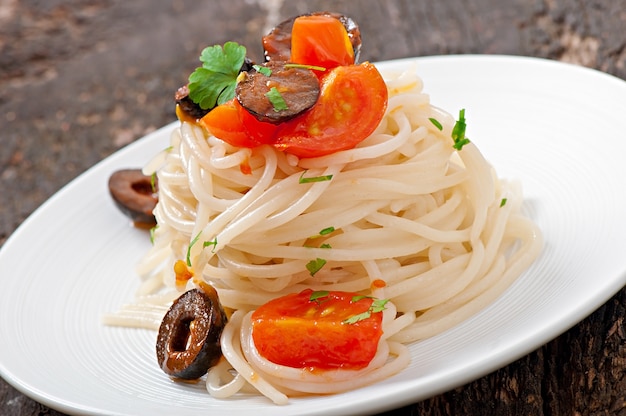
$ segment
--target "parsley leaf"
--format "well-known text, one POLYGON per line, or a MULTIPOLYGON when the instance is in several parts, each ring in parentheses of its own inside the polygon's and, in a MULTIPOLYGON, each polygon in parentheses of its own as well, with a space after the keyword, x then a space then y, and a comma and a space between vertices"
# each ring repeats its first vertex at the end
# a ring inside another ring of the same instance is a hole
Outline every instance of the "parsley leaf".
POLYGON ((313 276, 326 264, 326 260, 321 258, 317 258, 314 260, 309 261, 306 265, 306 267, 309 272, 311 276, 313 276))
POLYGON ((321 236, 323 236, 331 233, 335 231, 335 228, 332 226, 325 228, 320 231, 319 234, 321 236))
POLYGON ((507 198, 502 198, 500 203, 500 207, 503 207, 507 202, 507 198))
POLYGON ((310 236, 309 239, 314 239, 322 237, 332 233, 335 231, 335 227, 331 226, 330 226, 319 231, 319 233, 315 235, 310 236))
POLYGON ((205 48, 201 53, 200 60, 204 64, 198 68, 189 76, 189 97, 203 109, 211 109, 217 105, 222 104, 232 99, 235 95, 235 89, 238 76, 246 55, 246 48, 234 42, 226 42, 224 46, 216 45, 205 48))
POLYGON ((269 67, 261 66, 257 64, 256 64, 252 66, 256 71, 268 77, 272 74, 272 70, 269 67))
POLYGON ((309 300, 311 301, 315 301, 319 302, 320 299, 329 295, 330 292, 325 290, 318 290, 320 291, 315 291, 311 293, 309 300))
POLYGON ((376 299, 374 301, 370 307, 370 309, 372 313, 376 313, 381 312, 386 309, 385 305, 389 302, 389 299, 376 299))
POLYGON ((276 87, 272 87, 265 95, 273 106, 273 111, 277 112, 289 109, 284 99, 281 94, 276 87))
POLYGON ((469 139, 465 137, 466 127, 465 113, 465 109, 461 109, 459 113, 459 118, 456 122, 451 133, 454 143, 453 147, 457 150, 461 150, 464 145, 470 143, 469 139))
MULTIPOLYGON (((375 299, 370 306, 367 311, 351 316, 343 321, 341 322, 348 324, 353 324, 371 317, 372 313, 377 313, 381 312, 387 308, 385 306, 389 299, 375 299)), ((356 302, 360 300, 366 298, 370 296, 360 295, 352 297, 352 302, 356 302)))
POLYGON ((347 324, 354 324, 360 321, 368 319, 371 315, 371 312, 368 308, 368 310, 359 314, 354 315, 344 320, 343 322, 347 324))

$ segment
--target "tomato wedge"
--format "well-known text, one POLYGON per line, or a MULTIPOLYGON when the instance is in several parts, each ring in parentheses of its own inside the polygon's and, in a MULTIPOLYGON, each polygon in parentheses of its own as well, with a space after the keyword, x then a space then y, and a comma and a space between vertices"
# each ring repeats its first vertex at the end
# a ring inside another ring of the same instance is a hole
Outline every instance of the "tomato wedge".
POLYGON ((199 124, 205 128, 214 136, 236 147, 246 147, 251 148, 262 144, 271 143, 277 128, 275 125, 258 120, 241 106, 236 98, 216 107, 199 120, 199 124))
POLYGON ((382 332, 382 309, 376 309, 375 299, 348 292, 333 291, 316 292, 308 289, 299 293, 287 295, 273 300, 259 307, 252 315, 252 337, 256 348, 263 357, 274 363, 295 368, 311 368, 324 370, 341 368, 346 369, 358 369, 366 367, 375 355, 382 332))
POLYGON ((317 103, 309 111, 293 120, 280 126, 274 144, 278 149, 302 157, 317 157, 352 148, 369 136, 380 123, 387 107, 388 94, 386 85, 382 77, 373 64, 366 62, 359 65, 337 66, 321 79, 320 95, 317 103))
POLYGON ((323 67, 328 70, 338 66, 342 66, 354 64, 354 51, 347 32, 342 22, 332 16, 316 15, 305 15, 294 19, 291 35, 291 56, 290 61, 296 63, 323 67))

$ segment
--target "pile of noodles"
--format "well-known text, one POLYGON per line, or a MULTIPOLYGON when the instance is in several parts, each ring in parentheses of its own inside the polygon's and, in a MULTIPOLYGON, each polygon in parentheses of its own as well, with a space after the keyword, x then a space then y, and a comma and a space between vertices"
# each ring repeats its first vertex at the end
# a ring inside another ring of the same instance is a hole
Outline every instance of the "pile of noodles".
POLYGON ((521 213, 522 193, 519 184, 500 179, 472 141, 455 151, 451 134, 456 118, 432 105, 415 70, 383 74, 389 90, 388 110, 376 131, 355 148, 318 158, 300 159, 266 145, 255 148, 234 148, 192 124, 183 121, 171 136, 171 145, 144 170, 158 175, 159 199, 155 212, 158 224, 154 231, 154 245, 137 268, 143 280, 135 304, 105 318, 109 324, 157 328, 171 301, 178 296, 172 264, 187 258, 196 277, 214 286, 224 307, 234 311, 221 338, 224 360, 207 374, 207 390, 216 397, 227 397, 251 386, 277 403, 285 403, 290 395, 341 392, 380 380, 405 368, 410 360, 406 344, 438 334, 474 314, 498 297, 534 260, 542 247, 541 235, 535 224, 521 213), (282 295, 307 289, 357 292, 390 300, 384 313, 384 333, 376 356, 366 369, 317 372, 274 365, 258 354, 251 339, 249 314, 259 305, 282 295), (318 258, 327 261, 319 271, 311 273, 306 264, 318 258), (301 178, 331 178, 308 182, 301 178), (251 174, 241 168, 249 165, 251 174))

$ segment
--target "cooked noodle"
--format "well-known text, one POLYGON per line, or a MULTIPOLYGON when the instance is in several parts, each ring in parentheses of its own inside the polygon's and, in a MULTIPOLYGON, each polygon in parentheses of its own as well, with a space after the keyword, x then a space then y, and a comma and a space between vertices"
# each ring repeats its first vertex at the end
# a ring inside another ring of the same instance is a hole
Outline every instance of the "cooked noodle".
POLYGON ((497 298, 537 256, 543 243, 538 228, 521 213, 522 195, 520 185, 499 179, 473 142, 456 152, 451 136, 455 118, 431 105, 414 70, 385 75, 390 94, 387 113, 376 131, 355 148, 322 157, 300 160, 266 145, 251 149, 234 148, 186 121, 171 136, 171 147, 145 169, 148 174, 156 170, 159 182, 159 202, 154 213, 159 224, 154 233, 154 244, 137 269, 143 280, 138 295, 142 302, 160 292, 161 309, 127 310, 108 317, 110 323, 149 327, 177 292, 173 263, 189 257, 195 275, 216 287, 222 304, 235 311, 221 336, 224 360, 207 374, 207 391, 219 398, 231 396, 249 384, 276 403, 286 403, 288 395, 341 392, 381 380, 403 369, 410 359, 406 344, 438 334, 471 316, 497 298), (249 312, 271 299, 305 289, 359 292, 390 300, 384 316, 384 335, 375 358, 366 369, 356 371, 338 370, 321 374, 271 364, 257 353, 251 338, 249 312), (312 277, 305 264, 318 257, 328 262, 312 277), (331 180, 300 184, 300 178, 333 175, 331 180), (334 226, 334 233, 322 236, 320 230, 334 226), (442 132, 428 119, 435 118, 443 127, 442 132), (251 174, 244 173, 241 166, 250 166, 251 174))

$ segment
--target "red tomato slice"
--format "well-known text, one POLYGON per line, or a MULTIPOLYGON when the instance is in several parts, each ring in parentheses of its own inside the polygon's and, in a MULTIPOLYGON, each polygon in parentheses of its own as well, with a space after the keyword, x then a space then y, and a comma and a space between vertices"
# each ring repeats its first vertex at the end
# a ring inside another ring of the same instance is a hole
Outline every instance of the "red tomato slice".
POLYGON ((280 126, 274 146, 281 150, 302 157, 317 157, 352 148, 369 136, 376 128, 384 115, 387 106, 388 94, 386 84, 375 66, 367 62, 359 65, 340 66, 333 69, 322 79, 320 95, 317 104, 301 116, 280 126))
POLYGON ((359 296, 355 293, 332 291, 312 300, 312 295, 321 293, 308 289, 299 293, 287 295, 273 300, 259 307, 252 315, 252 335, 254 343, 261 356, 274 363, 296 368, 334 369, 338 368, 351 369, 358 369, 366 367, 375 355, 382 332, 382 312, 374 312, 354 323, 345 323, 347 319, 366 312, 370 309, 374 299, 359 296))
POLYGON ((216 107, 199 120, 199 124, 205 128, 214 136, 236 147, 246 147, 251 148, 263 144, 272 142, 277 127, 269 123, 262 122, 258 120, 241 106, 236 98, 226 103, 220 105, 216 107))
POLYGON ((347 32, 342 23, 337 19, 329 16, 317 15, 310 15, 297 17, 293 24, 291 35, 291 62, 324 67, 329 70, 337 66, 354 64, 354 51, 347 32))

